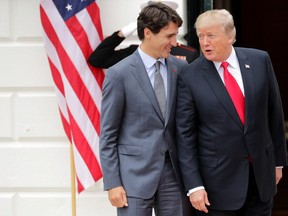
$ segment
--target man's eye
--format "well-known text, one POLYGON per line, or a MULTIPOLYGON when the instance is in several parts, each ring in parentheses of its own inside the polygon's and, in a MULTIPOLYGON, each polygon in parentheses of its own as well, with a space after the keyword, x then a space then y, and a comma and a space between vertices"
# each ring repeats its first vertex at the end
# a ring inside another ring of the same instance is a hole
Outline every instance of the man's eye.
POLYGON ((217 36, 213 35, 208 35, 207 37, 210 39, 213 39, 217 36))

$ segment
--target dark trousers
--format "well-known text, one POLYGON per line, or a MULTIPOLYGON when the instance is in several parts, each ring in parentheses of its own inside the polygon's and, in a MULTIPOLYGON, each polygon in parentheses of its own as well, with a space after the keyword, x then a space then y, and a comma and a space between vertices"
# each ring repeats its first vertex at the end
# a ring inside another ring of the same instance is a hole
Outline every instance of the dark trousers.
MULTIPOLYGON (((250 216, 271 216, 273 204, 273 199, 270 200, 266 202, 262 202, 260 199, 259 194, 255 180, 253 169, 251 164, 250 166, 249 177, 249 183, 247 195, 244 205, 238 210, 233 211, 211 210, 210 208, 208 214, 201 212, 197 211, 197 216, 250 216)), ((208 196, 209 198, 209 193, 208 196)))
MULTIPOLYGON (((184 195, 181 191, 174 172, 170 158, 167 155, 165 159, 165 164, 159 185, 157 190, 153 197, 149 199, 139 199, 141 198, 128 197, 128 207, 120 208, 117 209, 117 216, 152 216, 153 209, 156 216, 193 216, 192 209, 188 197, 184 195)), ((140 188, 144 186, 139 185, 140 188)))

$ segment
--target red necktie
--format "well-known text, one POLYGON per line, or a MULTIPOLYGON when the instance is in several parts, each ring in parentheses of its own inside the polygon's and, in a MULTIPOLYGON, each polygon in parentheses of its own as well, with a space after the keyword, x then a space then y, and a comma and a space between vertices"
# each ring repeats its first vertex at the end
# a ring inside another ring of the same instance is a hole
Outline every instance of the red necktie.
POLYGON ((228 62, 222 62, 221 66, 223 67, 224 71, 224 80, 226 88, 232 100, 240 118, 244 126, 245 114, 245 98, 238 84, 234 78, 230 73, 227 68, 229 64, 228 62))

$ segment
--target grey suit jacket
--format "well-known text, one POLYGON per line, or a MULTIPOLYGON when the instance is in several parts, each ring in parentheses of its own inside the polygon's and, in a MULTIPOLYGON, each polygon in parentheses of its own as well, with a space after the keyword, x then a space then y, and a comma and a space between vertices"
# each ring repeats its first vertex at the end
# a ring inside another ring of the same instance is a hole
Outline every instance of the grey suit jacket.
POLYGON ((178 147, 180 165, 186 190, 203 185, 207 191, 209 200, 211 204, 210 208, 221 210, 232 210, 239 209, 243 204, 246 198, 248 186, 249 166, 248 155, 252 156, 252 165, 261 200, 266 201, 276 194, 275 166, 287 166, 287 158, 285 138, 284 119, 278 86, 271 62, 267 52, 253 49, 235 48, 241 71, 245 94, 245 125, 243 126, 224 85, 213 63, 202 56, 191 64, 179 75, 178 84, 177 114, 176 118, 178 147))
POLYGON ((100 156, 104 179, 105 190, 119 186, 123 186, 126 191, 128 196, 143 198, 151 198, 157 189, 163 168, 165 159, 165 151, 168 148, 175 172, 181 186, 181 181, 180 172, 178 167, 175 140, 175 127, 174 123, 175 113, 177 74, 187 66, 187 62, 176 58, 172 56, 166 59, 168 71, 167 78, 168 88, 166 114, 166 122, 163 118, 152 86, 138 51, 134 51, 136 52, 108 69, 103 86, 103 93, 101 114, 100 156))

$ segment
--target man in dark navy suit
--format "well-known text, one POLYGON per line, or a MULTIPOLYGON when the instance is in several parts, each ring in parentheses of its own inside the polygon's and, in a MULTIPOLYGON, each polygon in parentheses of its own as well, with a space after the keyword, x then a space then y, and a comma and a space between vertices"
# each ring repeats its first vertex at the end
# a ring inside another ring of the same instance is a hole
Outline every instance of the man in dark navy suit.
POLYGON ((197 215, 218 216, 271 216, 273 197, 277 191, 277 185, 282 177, 282 167, 287 165, 287 156, 285 138, 284 120, 281 99, 277 82, 270 58, 267 52, 255 49, 232 47, 235 40, 236 32, 232 15, 226 9, 207 11, 198 17, 195 24, 197 34, 203 55, 189 65, 178 77, 178 90, 176 114, 177 144, 178 158, 184 181, 186 191, 192 205, 198 210, 197 215), (229 87, 233 80, 233 89, 229 87))

